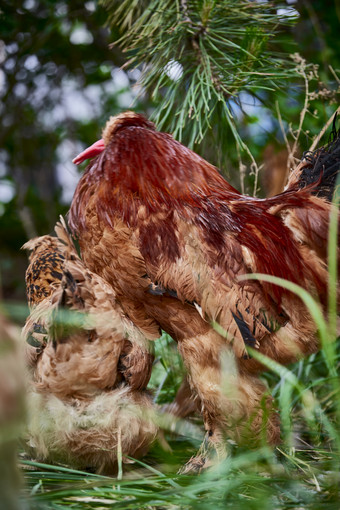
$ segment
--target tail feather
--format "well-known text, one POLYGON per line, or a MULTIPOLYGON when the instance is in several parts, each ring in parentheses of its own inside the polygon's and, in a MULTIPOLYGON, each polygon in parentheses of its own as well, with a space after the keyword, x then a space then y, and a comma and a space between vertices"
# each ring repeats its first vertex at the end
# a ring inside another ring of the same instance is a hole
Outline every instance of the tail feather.
POLYGON ((76 256, 76 258, 78 258, 78 254, 73 240, 69 232, 65 221, 63 217, 60 214, 59 220, 60 221, 56 223, 55 230, 56 234, 58 238, 68 250, 69 254, 68 252, 69 257, 67 258, 72 258, 72 255, 76 256))
POLYGON ((316 184, 312 194, 326 199, 332 201, 340 168, 340 128, 337 132, 336 125, 336 120, 337 116, 335 114, 333 124, 333 128, 327 145, 312 152, 308 151, 304 153, 302 163, 302 169, 299 178, 299 187, 302 188, 312 184, 316 184))

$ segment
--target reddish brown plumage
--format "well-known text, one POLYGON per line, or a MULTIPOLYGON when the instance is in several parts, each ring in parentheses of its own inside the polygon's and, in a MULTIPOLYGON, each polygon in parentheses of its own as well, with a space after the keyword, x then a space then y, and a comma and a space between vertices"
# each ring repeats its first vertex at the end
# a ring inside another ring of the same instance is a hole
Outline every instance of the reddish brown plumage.
MULTIPOLYGON (((211 438, 219 438, 219 430, 224 429, 238 437, 243 434, 234 424, 250 414, 255 406, 259 417, 252 423, 256 433, 261 425, 260 401, 264 390, 259 380, 252 375, 261 369, 259 364, 245 355, 245 344, 249 343, 278 361, 286 363, 317 349, 316 328, 306 309, 296 297, 271 284, 256 282, 239 282, 238 276, 246 273, 259 272, 284 278, 301 285, 326 304, 327 280, 325 244, 327 237, 330 203, 311 194, 317 185, 310 181, 302 190, 298 176, 305 171, 305 163, 301 164, 285 192, 265 200, 243 196, 225 181, 216 168, 166 134, 157 132, 152 124, 139 115, 128 112, 109 120, 103 134, 105 149, 90 165, 79 182, 70 211, 70 226, 79 238, 81 249, 87 265, 113 285, 125 311, 141 328, 145 327, 156 334, 159 326, 169 332, 177 341, 187 367, 192 388, 201 401, 206 428, 212 432, 211 438), (223 395, 220 385, 222 381, 220 358, 223 350, 231 347, 236 355, 239 377, 229 375, 238 397, 231 399, 223 395), (210 326, 211 321, 218 321, 228 334, 227 339, 221 337, 210 326), (211 384, 218 386, 212 392, 211 384)), ((268 425, 268 437, 271 442, 278 441, 279 429, 274 414, 268 425)))
MULTIPOLYGON (((111 227, 113 218, 118 215, 131 229, 140 226, 140 247, 143 257, 154 264, 162 254, 172 261, 179 257, 176 223, 173 219, 174 211, 185 221, 196 225, 201 231, 205 242, 220 252, 218 264, 227 271, 231 259, 225 237, 226 232, 232 234, 238 242, 251 250, 256 258, 256 271, 288 279, 296 283, 304 284, 304 271, 295 242, 280 218, 267 211, 278 204, 281 209, 319 206, 309 202, 310 190, 291 190, 270 199, 262 200, 241 195, 223 179, 216 168, 166 134, 155 132, 150 122, 143 124, 140 116, 136 115, 134 126, 130 117, 114 133, 104 152, 90 164, 77 189, 70 212, 70 226, 78 233, 86 227, 86 206, 92 194, 96 195, 96 212, 100 221, 111 227), (147 219, 163 210, 169 211, 162 219, 144 224, 140 222, 140 208, 147 219), (159 238, 157 245, 149 241, 159 238)), ((271 291, 277 299, 282 291, 272 286, 271 291)), ((313 269, 309 267, 309 277, 316 278, 313 269)))

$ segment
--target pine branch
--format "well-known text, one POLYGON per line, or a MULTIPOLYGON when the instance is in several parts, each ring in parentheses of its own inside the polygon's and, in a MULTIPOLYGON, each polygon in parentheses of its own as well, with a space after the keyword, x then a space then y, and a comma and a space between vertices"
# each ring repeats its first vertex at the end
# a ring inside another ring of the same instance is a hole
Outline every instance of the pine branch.
POLYGON ((151 0, 147 2, 102 0, 110 14, 110 22, 121 27, 122 35, 118 43, 130 58, 125 66, 132 67, 143 66, 140 82, 144 90, 150 91, 158 106, 154 113, 154 119, 159 128, 167 128, 178 138, 191 145, 201 141, 211 127, 221 103, 224 119, 229 126, 241 150, 245 148, 236 130, 229 101, 236 98, 241 91, 252 93, 263 90, 279 90, 285 81, 295 75, 294 65, 287 57, 275 52, 275 35, 284 24, 292 23, 292 17, 286 18, 276 13, 278 8, 267 2, 251 2, 246 0, 151 0))

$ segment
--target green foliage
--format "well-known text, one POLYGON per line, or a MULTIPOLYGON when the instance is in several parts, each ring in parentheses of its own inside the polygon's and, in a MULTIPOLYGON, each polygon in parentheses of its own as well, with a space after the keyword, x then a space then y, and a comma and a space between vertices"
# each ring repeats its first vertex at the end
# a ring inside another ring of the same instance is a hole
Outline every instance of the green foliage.
POLYGON ((338 486, 339 481, 338 472, 331 469, 337 467, 335 454, 320 448, 308 451, 298 450, 282 450, 276 454, 264 448, 253 452, 235 451, 234 455, 213 469, 198 476, 178 476, 173 471, 169 473, 163 466, 137 461, 130 473, 125 473, 123 480, 117 481, 109 478, 60 467, 24 461, 27 484, 28 501, 33 509, 48 508, 73 508, 82 509, 114 507, 128 509, 187 509, 234 508, 245 510, 304 508, 312 510, 324 509, 329 510, 338 508, 339 495, 338 486))
POLYGON ((280 53, 277 41, 277 32, 285 25, 292 23, 294 16, 289 17, 278 14, 277 8, 266 2, 199 0, 180 1, 158 0, 147 2, 143 11, 137 2, 121 2, 106 0, 102 3, 111 10, 110 20, 112 25, 121 27, 122 35, 117 43, 128 53, 128 66, 144 66, 140 84, 149 91, 157 104, 154 118, 160 130, 165 127, 176 137, 191 146, 203 140, 218 114, 219 124, 227 123, 240 147, 245 148, 236 127, 229 101, 237 96, 241 91, 251 93, 267 90, 276 91, 296 76, 295 67, 286 54, 280 53))
POLYGON ((165 333, 162 336, 155 344, 155 353, 156 361, 154 365, 150 382, 150 386, 155 389, 155 399, 158 404, 168 403, 173 400, 182 381, 185 373, 182 360, 177 351, 176 345, 170 336, 165 333))

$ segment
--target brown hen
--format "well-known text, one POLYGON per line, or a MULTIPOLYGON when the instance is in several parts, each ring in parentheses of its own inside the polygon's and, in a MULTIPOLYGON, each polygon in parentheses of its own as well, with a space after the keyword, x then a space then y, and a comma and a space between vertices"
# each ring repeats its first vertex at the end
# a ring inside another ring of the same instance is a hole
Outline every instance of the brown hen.
POLYGON ((156 435, 157 429, 152 420, 152 404, 149 394, 144 391, 150 376, 153 357, 149 350, 149 342, 124 314, 111 287, 100 277, 87 270, 78 255, 64 225, 57 223, 56 230, 58 237, 45 236, 30 241, 23 247, 33 250, 26 276, 27 290, 31 311, 23 331, 26 342, 26 361, 30 368, 29 417, 28 422, 29 444, 35 456, 40 458, 67 462, 77 466, 94 468, 100 471, 113 470, 120 450, 123 456, 136 456, 144 453, 156 435))
POLYGON ((98 154, 85 171, 77 187, 70 210, 70 226, 79 239, 82 255, 87 266, 112 285, 125 312, 150 337, 157 337, 160 326, 175 339, 188 371, 190 386, 199 404, 207 433, 206 445, 213 445, 220 456, 225 454, 225 435, 238 441, 248 438, 251 432, 253 445, 265 435, 270 443, 276 444, 280 437, 279 421, 265 387, 258 377, 263 367, 247 353, 247 344, 280 363, 288 363, 318 349, 317 329, 307 309, 296 296, 273 284, 257 281, 240 281, 239 277, 252 273, 263 273, 287 279, 304 287, 326 307, 328 274, 326 265, 328 227, 331 205, 329 201, 340 164, 339 140, 303 160, 294 174, 286 191, 269 199, 257 199, 242 195, 224 180, 216 168, 165 133, 157 132, 154 125, 139 114, 127 112, 110 119, 103 132, 103 139, 76 158, 76 163, 98 154), (219 323, 221 335, 212 326, 219 323))

